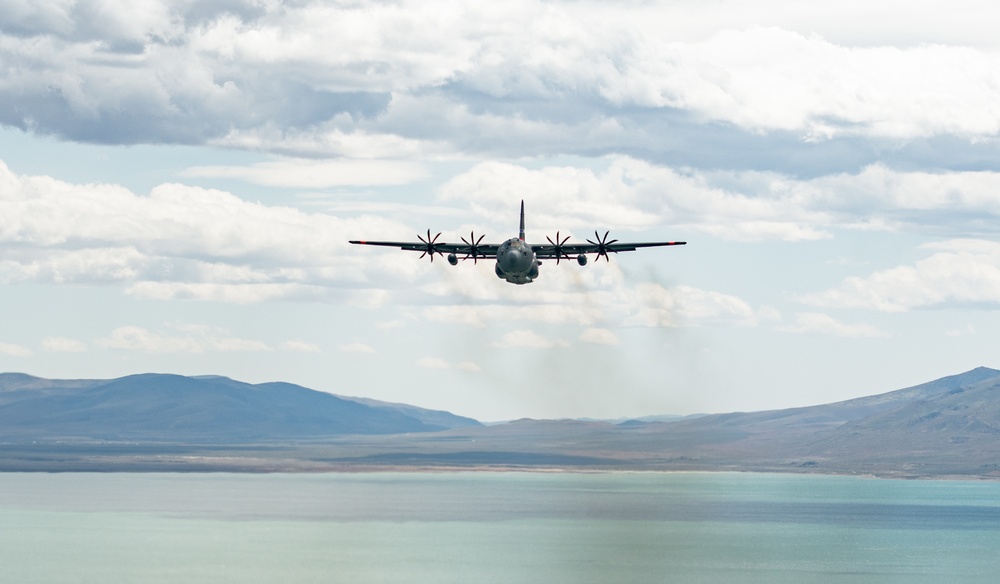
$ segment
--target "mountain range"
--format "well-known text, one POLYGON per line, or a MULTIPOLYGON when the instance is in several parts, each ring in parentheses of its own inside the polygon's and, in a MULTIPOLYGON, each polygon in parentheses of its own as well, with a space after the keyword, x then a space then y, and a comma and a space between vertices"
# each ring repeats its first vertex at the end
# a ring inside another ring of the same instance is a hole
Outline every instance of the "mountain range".
POLYGON ((46 440, 79 441, 83 440, 167 442, 195 442, 220 444, 295 439, 312 439, 348 434, 390 434, 437 431, 481 424, 477 421, 448 413, 399 404, 345 398, 287 383, 248 384, 219 376, 186 377, 177 375, 153 374, 134 375, 111 380, 48 380, 17 373, 0 374, 0 441, 46 440))
POLYGON ((519 420, 487 427, 471 419, 412 406, 336 396, 285 383, 246 384, 223 377, 191 377, 146 374, 111 380, 45 380, 21 374, 0 374, 0 470, 182 470, 311 471, 428 468, 678 470, 842 473, 905 477, 961 477, 1000 478, 1000 371, 983 367, 909 388, 830 404, 760 412, 743 412, 682 417, 654 417, 616 422, 585 420, 519 420))

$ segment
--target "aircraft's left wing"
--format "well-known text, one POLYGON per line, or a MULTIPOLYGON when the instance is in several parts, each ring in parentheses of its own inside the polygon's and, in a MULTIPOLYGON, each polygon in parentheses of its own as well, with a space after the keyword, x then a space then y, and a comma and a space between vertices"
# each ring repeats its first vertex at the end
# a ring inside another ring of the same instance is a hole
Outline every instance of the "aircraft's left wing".
POLYGON ((638 242, 632 243, 615 240, 607 241, 607 234, 602 238, 598 235, 596 243, 587 239, 587 243, 566 243, 558 244, 551 242, 549 244, 531 245, 538 259, 569 259, 573 256, 594 253, 598 258, 603 255, 608 260, 608 253, 635 251, 640 248, 668 246, 687 245, 685 241, 665 242, 638 242))

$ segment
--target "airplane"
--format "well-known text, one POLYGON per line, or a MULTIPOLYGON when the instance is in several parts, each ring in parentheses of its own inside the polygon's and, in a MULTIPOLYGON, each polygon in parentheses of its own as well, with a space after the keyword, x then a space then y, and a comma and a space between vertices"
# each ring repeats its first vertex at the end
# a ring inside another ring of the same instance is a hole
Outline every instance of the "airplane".
POLYGON ((569 236, 560 240, 560 232, 556 233, 555 240, 547 236, 548 244, 529 244, 525 242, 524 203, 522 199, 520 214, 520 229, 518 237, 509 239, 500 244, 482 244, 483 234, 478 238, 471 232, 468 240, 462 237, 462 244, 438 242, 440 232, 432 238, 428 228, 426 239, 418 234, 419 242, 402 242, 351 240, 351 244, 397 247, 403 250, 422 252, 421 258, 429 255, 432 263, 436 254, 446 256, 448 262, 454 267, 461 260, 496 259, 495 274, 509 283, 521 285, 530 283, 538 278, 541 260, 555 259, 557 266, 562 259, 570 260, 572 255, 576 255, 576 260, 581 267, 588 263, 587 253, 594 253, 597 261, 602 255, 609 262, 609 254, 635 250, 639 248, 664 246, 687 245, 684 241, 669 242, 621 243, 616 239, 608 241, 609 230, 602 236, 595 230, 595 242, 587 239, 587 243, 567 243, 569 236), (457 254, 465 254, 461 259, 457 254))

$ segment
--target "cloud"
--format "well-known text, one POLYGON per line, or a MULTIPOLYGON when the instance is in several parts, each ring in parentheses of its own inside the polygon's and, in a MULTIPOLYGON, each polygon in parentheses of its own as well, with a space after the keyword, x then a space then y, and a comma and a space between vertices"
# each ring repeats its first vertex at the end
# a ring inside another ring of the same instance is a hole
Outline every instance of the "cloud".
POLYGON ((417 365, 424 368, 433 369, 439 369, 443 370, 452 368, 452 364, 444 359, 432 357, 426 357, 418 360, 417 365))
MULTIPOLYGON (((842 13, 813 15, 777 2, 704 5, 635 2, 608 6, 567 1, 517 0, 498 5, 406 0, 358 6, 315 1, 194 3, 146 0, 108 10, 102 0, 82 0, 70 3, 7 3, 0 20, 5 66, 0 75, 0 123, 75 140, 105 143, 211 143, 311 155, 375 157, 413 156, 426 144, 436 153, 485 152, 609 152, 641 146, 653 149, 663 132, 649 130, 651 116, 696 125, 712 122, 751 134, 786 132, 815 141, 846 135, 902 139, 942 135, 994 137, 1000 129, 998 53, 985 27, 969 37, 942 31, 946 25, 907 28, 916 17, 901 18, 896 9, 880 21, 879 31, 898 19, 888 36, 860 31, 857 23, 885 13, 854 3, 842 13)), ((919 12, 938 14, 945 23, 963 10, 933 3, 919 12)), ((975 4, 979 22, 997 15, 993 8, 975 4)), ((964 20, 955 30, 976 29, 964 20)))
POLYGON ((1000 54, 967 47, 924 45, 913 47, 846 47, 815 37, 776 28, 749 28, 741 31, 723 30, 702 43, 669 43, 646 39, 634 50, 639 56, 619 72, 617 82, 607 84, 606 95, 611 101, 651 107, 672 107, 695 111, 711 119, 728 122, 755 131, 795 130, 812 139, 824 139, 844 132, 901 138, 940 134, 995 135, 1000 128, 1000 110, 994 108, 1000 54))
POLYGON ((316 344, 297 340, 291 340, 281 343, 281 349, 288 352, 311 353, 321 353, 322 351, 320 347, 316 344))
POLYGON ((440 190, 443 201, 465 201, 477 216, 494 221, 515 216, 513 201, 525 198, 529 232, 542 241, 547 236, 574 234, 574 241, 593 236, 591 229, 638 230, 669 225, 729 240, 746 241, 780 240, 793 242, 834 238, 837 230, 897 231, 902 229, 962 233, 996 233, 1000 224, 1000 200, 994 195, 1000 188, 1000 171, 899 171, 874 163, 857 171, 802 179, 771 171, 703 171, 666 167, 623 156, 612 156, 596 167, 550 166, 532 169, 513 163, 483 162, 449 180, 440 190))
POLYGON ((959 329, 950 329, 945 332, 945 336, 952 337, 970 336, 976 334, 976 329, 974 325, 968 324, 965 328, 959 329))
POLYGON ((801 313, 796 315, 796 323, 792 326, 777 327, 779 331, 801 334, 815 334, 854 338, 869 337, 885 337, 889 335, 874 326, 866 324, 845 324, 837 321, 828 315, 820 313, 801 313))
POLYGON ((588 328, 583 331, 579 337, 581 341, 590 343, 606 345, 617 345, 621 344, 619 337, 613 332, 607 329, 599 328, 588 328))
POLYGON ((182 334, 165 334, 134 326, 125 326, 114 329, 108 337, 96 340, 96 344, 104 348, 151 353, 192 353, 196 354, 214 352, 259 352, 272 350, 268 345, 260 341, 243 339, 229 335, 227 331, 199 326, 185 326, 177 327, 182 334))
POLYGON ((742 240, 779 239, 796 241, 831 237, 825 228, 836 221, 820 207, 810 208, 811 200, 798 190, 779 187, 782 182, 796 184, 793 180, 777 175, 762 176, 758 173, 714 175, 662 167, 627 157, 612 157, 603 171, 572 167, 547 167, 534 171, 514 164, 494 162, 482 163, 449 181, 441 189, 443 200, 467 200, 473 211, 485 217, 512 216, 511 201, 525 198, 532 232, 554 236, 557 230, 566 235, 578 229, 583 231, 577 238, 593 238, 592 229, 638 230, 664 225, 675 225, 705 232, 717 237, 742 240))
POLYGON ((42 340, 42 347, 45 351, 54 352, 85 352, 88 347, 87 343, 74 339, 62 337, 48 337, 42 340))
MULTIPOLYGON (((360 128, 352 121, 334 119, 301 128, 278 126, 271 122, 258 127, 231 130, 225 135, 206 141, 211 146, 287 154, 295 156, 318 157, 340 156, 348 160, 340 161, 343 167, 352 171, 350 177, 329 177, 321 183, 334 185, 401 184, 422 177, 427 170, 412 163, 397 162, 403 160, 453 159, 461 154, 445 138, 413 138, 394 134, 391 125, 384 129, 360 128), (390 171, 388 177, 380 177, 373 173, 378 167, 390 171), (378 159, 379 164, 363 164, 378 159)), ((235 170, 229 171, 245 180, 254 178, 266 169, 257 168, 252 171, 235 170)), ((273 175, 260 180, 275 181, 273 175)), ((285 181, 286 185, 295 181, 285 181)))
MULTIPOLYGON (((333 216, 247 202, 227 192, 170 184, 156 186, 148 196, 138 196, 120 186, 103 184, 74 185, 43 176, 18 176, 0 163, 0 282, 82 283, 120 285, 136 296, 158 299, 188 298, 243 303, 270 300, 327 300, 338 297, 333 291, 354 286, 365 279, 365 272, 376 273, 384 269, 396 274, 413 274, 414 266, 398 267, 391 258, 363 264, 360 253, 346 253, 348 240, 365 233, 399 235, 403 230, 398 224, 370 216, 345 221, 333 216)), ((368 303, 385 297, 378 292, 356 296, 368 303)))
POLYGON ((330 290, 324 287, 293 283, 236 283, 156 282, 144 281, 135 283, 126 289, 127 294, 142 298, 160 300, 198 300, 240 304, 249 304, 272 301, 318 301, 327 300, 330 296, 330 290))
MULTIPOLYGON (((501 320, 597 327, 616 325, 684 326, 716 322, 756 324, 762 315, 738 297, 691 287, 660 288, 627 284, 615 263, 592 265, 580 270, 547 262, 542 267, 546 285, 523 290, 497 284, 489 261, 459 269, 416 261, 413 254, 348 246, 347 239, 366 237, 412 240, 414 227, 369 215, 340 217, 248 202, 222 191, 172 184, 158 185, 145 197, 113 184, 71 184, 45 176, 21 176, 0 165, 0 281, 117 286, 139 298, 163 300, 187 299, 242 304, 272 301, 336 302, 374 309, 400 300, 404 288, 416 315, 431 321, 482 326, 501 320), (451 307, 456 295, 476 302, 451 307)), ((518 194, 526 197, 529 237, 535 242, 558 233, 578 242, 592 234, 573 234, 573 229, 651 229, 657 238, 674 239, 668 225, 730 239, 769 239, 796 240, 835 237, 840 232, 864 229, 994 233, 1000 223, 1000 205, 992 194, 1000 187, 1000 172, 902 172, 874 164, 857 172, 801 180, 776 173, 679 170, 616 155, 595 169, 566 166, 533 168, 500 162, 477 164, 442 187, 442 200, 463 202, 473 219, 510 226, 516 219, 518 194)), ((813 306, 864 306, 893 311, 945 303, 994 303, 995 251, 945 249, 917 265, 845 281, 840 287, 801 298, 813 306)), ((468 223, 443 236, 453 241, 468 228, 484 234, 482 223, 468 223)), ((684 247, 641 252, 666 255, 692 253, 684 247)), ((415 218, 414 209, 404 206, 408 220, 415 218)))
POLYGON ((20 345, 8 343, 0 343, 0 354, 2 354, 14 357, 30 357, 33 353, 28 349, 20 345))
POLYGON ((365 353, 376 353, 375 349, 367 344, 359 342, 352 342, 339 345, 338 348, 342 351, 346 352, 365 353))
POLYGON ((823 307, 855 308, 872 309, 887 312, 903 312, 915 309, 950 306, 981 307, 996 307, 1000 302, 1000 243, 983 240, 954 240, 936 244, 927 245, 923 248, 938 251, 910 266, 900 266, 873 273, 866 277, 848 277, 838 286, 822 292, 802 296, 797 299, 806 304, 823 307))
POLYGON ((410 162, 359 160, 339 160, 331 161, 297 160, 293 159, 255 164, 251 166, 197 166, 185 170, 181 175, 190 177, 235 178, 251 183, 269 186, 305 188, 323 188, 348 185, 404 185, 424 178, 428 175, 418 164, 410 162))
POLYGON ((797 192, 799 199, 838 217, 838 223, 847 228, 889 230, 915 227, 947 232, 976 233, 995 233, 1000 222, 1000 201, 995 195, 1000 186, 1000 173, 993 171, 901 171, 891 169, 882 164, 871 164, 856 173, 839 173, 798 183, 785 180, 788 189, 797 192))
POLYGON ((531 330, 516 330, 507 333, 492 346, 499 348, 517 348, 546 349, 556 347, 565 347, 570 344, 565 341, 548 339, 531 330))
POLYGON ((428 321, 484 327, 489 323, 500 322, 536 322, 550 324, 569 324, 588 325, 593 323, 597 317, 582 306, 559 306, 537 305, 513 306, 502 304, 467 306, 439 306, 423 309, 422 316, 428 321))
POLYGON ((481 367, 475 363, 466 361, 454 363, 441 358, 431 357, 426 357, 418 360, 416 363, 419 367, 436 370, 455 370, 473 373, 477 373, 481 371, 481 367))

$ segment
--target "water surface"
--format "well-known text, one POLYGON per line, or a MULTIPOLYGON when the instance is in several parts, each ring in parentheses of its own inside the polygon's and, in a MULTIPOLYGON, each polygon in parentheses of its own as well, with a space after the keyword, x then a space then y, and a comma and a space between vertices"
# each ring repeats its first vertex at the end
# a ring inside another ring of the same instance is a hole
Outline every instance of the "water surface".
POLYGON ((582 582, 983 582, 1000 572, 1000 484, 988 482, 883 480, 848 477, 711 473, 477 473, 247 474, 0 474, 0 581, 25 583, 186 582, 582 582))

